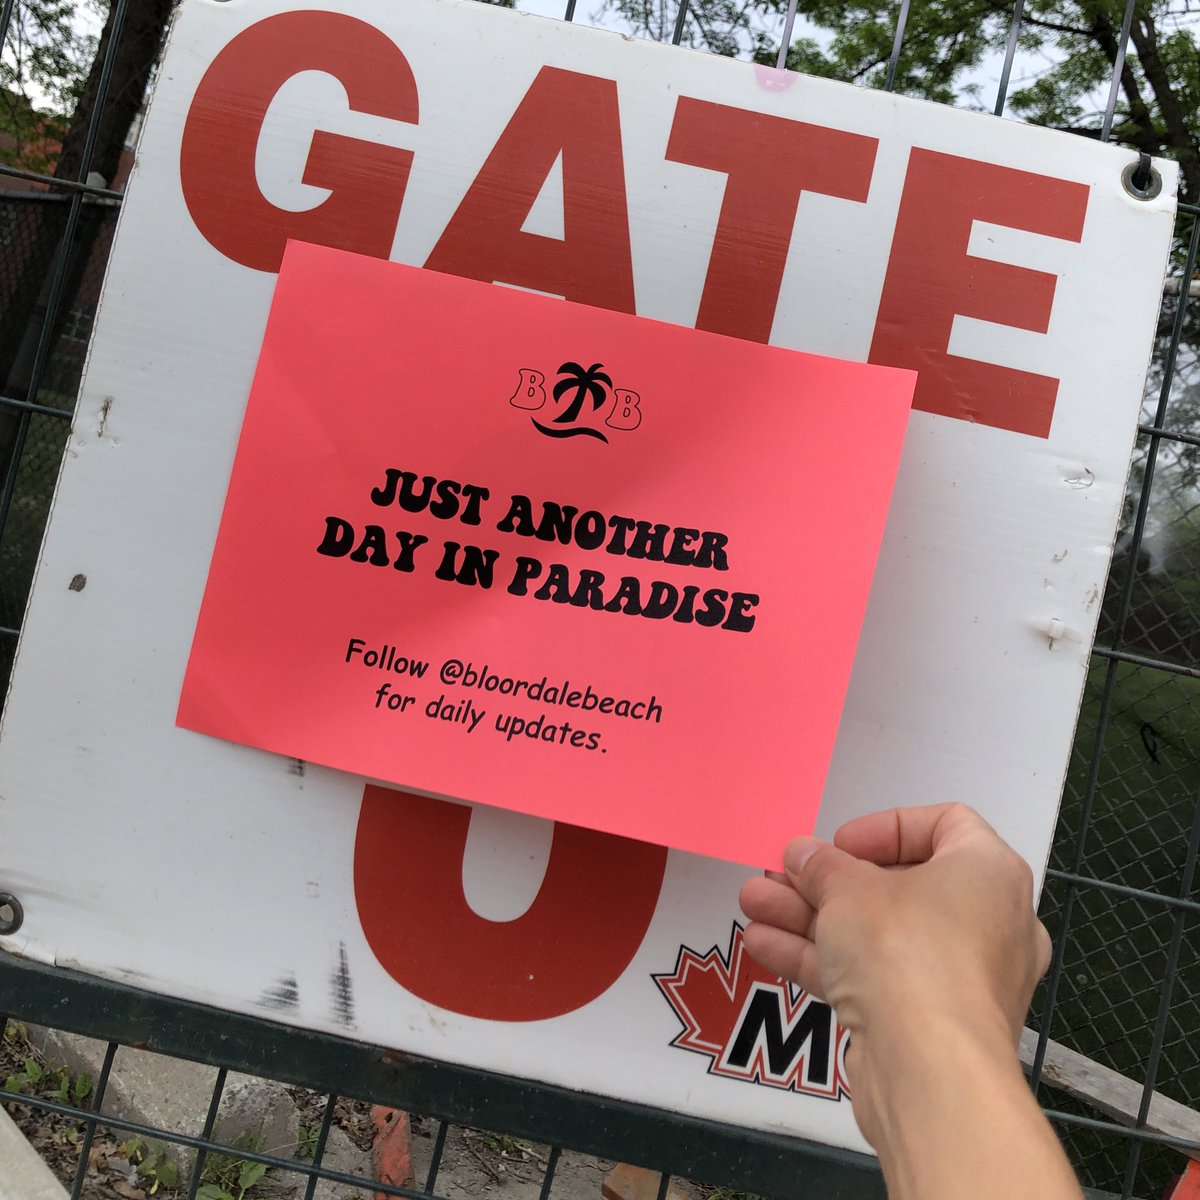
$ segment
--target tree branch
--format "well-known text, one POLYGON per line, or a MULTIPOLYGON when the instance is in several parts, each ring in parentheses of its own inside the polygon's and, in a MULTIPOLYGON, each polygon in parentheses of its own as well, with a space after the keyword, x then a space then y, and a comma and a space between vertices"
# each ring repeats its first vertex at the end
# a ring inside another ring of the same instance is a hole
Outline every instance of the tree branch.
MULTIPOLYGON (((1092 30, 1069 25, 1043 18, 1034 16, 1027 12, 1023 14, 1022 25, 1030 25, 1053 32, 1086 38, 1090 38, 1094 35, 1092 30)), ((994 15, 1006 16, 1011 19, 1012 3, 1005 3, 1000 0, 988 0, 987 6, 994 15)))
POLYGON ((1134 21, 1131 30, 1131 38, 1136 49, 1142 70, 1154 96, 1166 129, 1166 144, 1176 155, 1184 172, 1185 196, 1189 200, 1200 192, 1200 153, 1159 51, 1156 31, 1152 23, 1139 18, 1134 21))
MULTIPOLYGON (((1154 124, 1152 114, 1142 95, 1135 75, 1127 56, 1122 65, 1120 81, 1122 90, 1125 95, 1134 132, 1127 139, 1140 149, 1153 153, 1162 149, 1162 139, 1154 124)), ((1119 45, 1115 30, 1106 17, 1098 14, 1093 23, 1093 37, 1108 61, 1115 68, 1119 55, 1119 45)))

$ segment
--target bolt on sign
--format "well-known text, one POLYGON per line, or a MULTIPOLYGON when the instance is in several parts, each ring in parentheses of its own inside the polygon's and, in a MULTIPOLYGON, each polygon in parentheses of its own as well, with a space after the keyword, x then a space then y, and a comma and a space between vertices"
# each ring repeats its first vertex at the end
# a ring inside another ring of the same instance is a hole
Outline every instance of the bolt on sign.
MULTIPOLYGON (((25 912, 5 951, 376 1044, 730 1122, 856 1147, 842 1031, 829 1007, 761 971, 744 955, 735 897, 748 868, 711 856, 714 813, 754 824, 767 752, 780 779, 809 770, 832 705, 837 739, 819 781, 818 833, 882 805, 959 799, 975 804, 1040 872, 1047 854, 1134 440, 1173 218, 1176 167, 1157 162, 1158 190, 1126 187, 1132 153, 1043 130, 453 0, 306 6, 185 0, 156 84, 97 319, 90 360, 22 637, 0 743, 0 879, 25 912), (671 819, 642 841, 586 812, 555 822, 536 796, 576 778, 598 805, 623 751, 622 802, 671 819), (819 670, 847 639, 855 659, 839 718, 819 670), (899 382, 914 390, 898 467, 885 451, 899 382), (287 738, 299 719, 356 751, 353 760, 287 738), (370 621, 351 604, 330 628, 329 586, 370 591, 370 621), (583 676, 557 671, 568 635, 599 646, 583 676), (417 761, 421 729, 457 774, 448 787, 417 761), (542 630, 548 657, 510 635, 519 621, 542 630), (656 761, 691 753, 680 785, 656 761), (727 794, 700 800, 708 761, 727 794), (397 731, 392 758, 372 753, 381 729, 397 731), (783 355, 794 387, 760 369, 783 355), (407 586, 440 598, 416 613, 407 586), (647 328, 647 353, 622 356, 647 328), (858 594, 858 612, 827 601, 858 594)), ((796 826, 812 820, 796 783, 796 826)))

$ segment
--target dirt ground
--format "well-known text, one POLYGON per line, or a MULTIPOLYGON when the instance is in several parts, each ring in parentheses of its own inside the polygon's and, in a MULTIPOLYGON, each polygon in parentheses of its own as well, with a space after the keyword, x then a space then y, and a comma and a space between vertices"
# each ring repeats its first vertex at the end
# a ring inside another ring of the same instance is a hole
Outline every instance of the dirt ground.
MULTIPOLYGON (((551 1148, 538 1144, 454 1125, 449 1129, 432 1191, 446 1200, 481 1200, 490 1196, 507 1200, 539 1200, 551 1148)), ((85 1200, 185 1200, 190 1179, 181 1172, 167 1146, 100 1127, 89 1146, 82 1196, 85 1200)), ((92 1081, 44 1059, 16 1023, 9 1023, 0 1042, 0 1080, 8 1090, 79 1107, 88 1105, 92 1081)), ((202 1166, 200 1200, 304 1200, 306 1178, 298 1174, 274 1170, 259 1174, 253 1165, 234 1156, 209 1155, 202 1166)), ((5 1109, 68 1191, 74 1182, 85 1138, 83 1122, 29 1104, 6 1102, 5 1109)), ((603 1179, 614 1163, 566 1151, 560 1156, 550 1194, 551 1200, 599 1200, 603 1179)), ((301 1142, 296 1151, 297 1167, 302 1170, 311 1157, 326 1105, 326 1096, 298 1088, 288 1090, 300 1113, 301 1142)), ((376 1132, 369 1104, 343 1099, 336 1104, 334 1124, 358 1150, 368 1154, 376 1132)), ((425 1190, 439 1127, 439 1121, 414 1115, 410 1123, 415 1189, 425 1190)), ((318 1194, 338 1200, 356 1191, 347 1185, 326 1185, 318 1194)), ((368 1198, 374 1194, 365 1187, 358 1195, 368 1198)))

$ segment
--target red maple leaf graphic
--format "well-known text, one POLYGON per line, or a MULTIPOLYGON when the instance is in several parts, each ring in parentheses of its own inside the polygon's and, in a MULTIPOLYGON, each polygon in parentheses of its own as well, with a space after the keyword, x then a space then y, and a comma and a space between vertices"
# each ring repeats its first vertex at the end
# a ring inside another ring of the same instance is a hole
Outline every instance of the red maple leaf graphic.
POLYGON ((715 946, 702 956, 682 946, 674 972, 654 976, 659 987, 686 1027, 670 1044, 719 1058, 729 1041, 752 986, 758 982, 787 987, 785 981, 768 973, 744 952, 743 929, 735 923, 727 957, 715 946))
POLYGON ((756 1082, 835 1100, 849 1092, 841 1062, 848 1034, 825 1009, 831 1043, 826 1058, 825 1078, 807 1076, 808 1059, 802 1051, 781 1070, 773 1070, 764 1059, 764 1047, 755 1043, 752 1058, 735 1064, 729 1051, 748 1009, 747 1002, 753 990, 767 990, 777 999, 779 1019, 777 1033, 782 1035, 810 1004, 822 1004, 787 981, 764 970, 745 952, 743 928, 735 922, 726 955, 714 946, 704 955, 682 946, 673 972, 654 975, 655 981, 685 1028, 670 1044, 709 1057, 711 1073, 756 1082))

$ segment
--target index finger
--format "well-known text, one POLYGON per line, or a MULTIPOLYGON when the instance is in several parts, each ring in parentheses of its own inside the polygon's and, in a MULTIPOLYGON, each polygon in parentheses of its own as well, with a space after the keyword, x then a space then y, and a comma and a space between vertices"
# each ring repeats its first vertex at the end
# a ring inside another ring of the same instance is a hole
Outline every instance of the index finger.
POLYGON ((834 836, 834 844, 852 856, 882 866, 890 866, 925 862, 949 839, 967 832, 990 831, 991 827, 973 810, 961 803, 892 809, 859 817, 843 825, 834 836))

